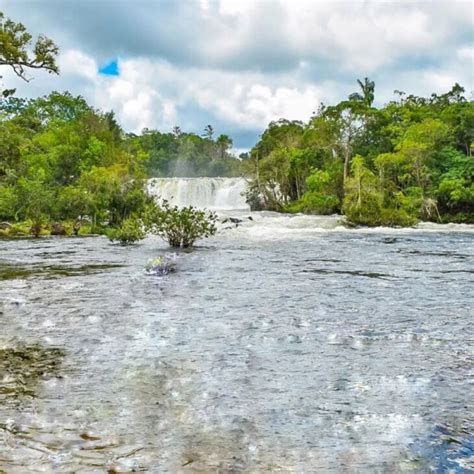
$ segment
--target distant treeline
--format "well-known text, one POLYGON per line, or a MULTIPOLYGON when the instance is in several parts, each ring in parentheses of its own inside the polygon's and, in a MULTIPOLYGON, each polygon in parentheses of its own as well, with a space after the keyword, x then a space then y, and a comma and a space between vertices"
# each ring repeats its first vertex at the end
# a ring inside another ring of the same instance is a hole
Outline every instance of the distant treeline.
POLYGON ((224 134, 214 137, 214 131, 212 125, 207 125, 202 136, 192 133, 183 133, 179 127, 174 127, 172 133, 165 133, 154 130, 144 129, 140 135, 131 134, 127 135, 128 142, 137 150, 144 151, 148 156, 145 166, 149 175, 156 177, 198 177, 237 176, 241 174, 241 163, 230 152, 233 143, 231 138, 224 134))
POLYGON ((447 93, 425 98, 394 91, 399 98, 380 108, 373 107, 375 84, 367 78, 359 82, 360 90, 335 106, 321 105, 318 111, 308 122, 281 120, 270 124, 250 153, 250 157, 245 163, 247 172, 252 178, 247 198, 254 209, 268 209, 280 211, 322 214, 343 213, 352 223, 367 225, 411 225, 420 219, 438 221, 474 222, 474 103, 466 99, 464 89, 457 84, 447 93))

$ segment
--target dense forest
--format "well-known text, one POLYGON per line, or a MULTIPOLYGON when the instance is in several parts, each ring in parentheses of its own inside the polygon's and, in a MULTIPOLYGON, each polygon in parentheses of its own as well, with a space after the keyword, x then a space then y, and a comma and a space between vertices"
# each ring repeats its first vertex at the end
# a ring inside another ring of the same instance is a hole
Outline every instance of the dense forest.
POLYGON ((307 123, 283 120, 271 123, 252 150, 238 160, 230 154, 231 140, 227 135, 213 136, 212 126, 206 127, 203 135, 184 133, 177 127, 170 134, 146 129, 140 134, 125 134, 111 112, 102 112, 93 108, 81 97, 55 92, 45 97, 27 100, 11 96, 0 99, 0 219, 4 221, 28 221, 38 232, 47 222, 68 220, 76 223, 77 231, 87 215, 90 219, 90 227, 98 229, 101 223, 116 226, 130 216, 140 214, 148 200, 143 188, 143 179, 153 176, 246 176, 249 181, 247 197, 253 209, 320 214, 344 213, 351 223, 366 225, 410 225, 419 220, 474 222, 474 159, 472 155, 472 143, 474 139, 474 103, 464 98, 464 91, 458 84, 445 94, 422 98, 399 93, 399 99, 379 108, 372 107, 374 84, 367 80, 361 84, 363 91, 334 106, 323 106, 307 123))
POLYGON ((98 227, 105 219, 112 225, 119 224, 126 218, 142 209, 148 199, 143 189, 141 178, 145 177, 144 163, 146 155, 127 146, 123 134, 112 113, 102 113, 95 110, 80 97, 74 97, 69 94, 52 93, 49 97, 27 100, 10 97, 3 99, 0 108, 0 218, 9 221, 29 221, 35 234, 40 233, 43 225, 53 220, 71 220, 75 222, 77 233, 83 217, 88 216, 91 227, 98 227))
MULTIPOLYGON (((125 220, 141 219, 152 203, 145 190, 144 179, 156 176, 245 176, 248 182, 247 200, 252 209, 319 214, 343 213, 349 223, 365 225, 412 225, 418 220, 474 222, 474 102, 466 98, 465 90, 456 83, 448 93, 423 98, 395 91, 398 98, 379 108, 374 107, 375 83, 366 78, 358 82, 360 89, 335 106, 320 105, 318 112, 306 123, 281 119, 271 123, 251 151, 237 158, 231 154, 232 140, 227 134, 215 137, 212 125, 206 126, 202 135, 184 132, 177 126, 169 133, 145 129, 141 134, 125 133, 112 112, 103 112, 89 105, 84 98, 57 92, 35 99, 17 98, 13 89, 0 90, 0 222, 0 234, 27 230, 37 236, 45 232, 62 233, 99 232, 106 227, 120 228, 125 220)), ((24 25, 8 20, 0 11, 0 65, 11 67, 20 78, 27 80, 26 69, 43 69, 53 74, 59 73, 55 60, 59 50, 52 41, 41 35, 34 44, 24 25)))
POLYGON ((167 176, 180 168, 182 176, 205 175, 231 175, 237 173, 241 162, 229 154, 230 139, 222 134, 214 140, 211 127, 206 127, 206 137, 178 132, 167 134, 145 129, 141 135, 123 133, 112 112, 102 112, 93 108, 81 97, 73 97, 69 92, 61 93, 53 92, 49 96, 28 100, 11 96, 0 99, 0 220, 15 222, 26 221, 36 235, 41 233, 43 227, 52 221, 68 221, 67 231, 80 232, 81 223, 87 223, 83 230, 99 232, 106 226, 119 227, 125 219, 143 214, 150 201, 145 192, 144 179, 151 176, 167 176))
POLYGON ((246 170, 252 178, 247 198, 254 209, 270 209, 279 211, 321 214, 343 213, 351 223, 366 225, 411 225, 420 219, 442 222, 474 222, 474 160, 472 153, 474 146, 474 102, 466 100, 464 89, 457 84, 447 93, 423 98, 397 91, 398 100, 390 102, 381 108, 374 108, 375 84, 367 78, 358 82, 360 90, 335 106, 321 105, 318 111, 308 122, 281 120, 271 123, 251 151, 246 170))
POLYGON ((224 134, 214 137, 214 131, 212 125, 206 125, 202 135, 182 132, 179 126, 175 126, 170 134, 154 130, 144 129, 140 135, 128 134, 127 139, 134 149, 146 152, 148 156, 145 166, 149 176, 160 177, 196 177, 239 176, 241 172, 241 163, 230 152, 233 143, 231 138, 224 134))

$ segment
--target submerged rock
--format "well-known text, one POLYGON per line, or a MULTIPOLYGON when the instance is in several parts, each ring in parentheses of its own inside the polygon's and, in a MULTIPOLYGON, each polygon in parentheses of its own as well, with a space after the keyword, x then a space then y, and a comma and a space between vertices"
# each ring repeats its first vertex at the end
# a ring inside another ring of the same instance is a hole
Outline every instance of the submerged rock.
POLYGON ((51 235, 60 236, 68 235, 66 229, 62 224, 58 222, 55 222, 51 224, 51 235))
POLYGON ((230 223, 235 224, 236 227, 243 222, 243 220, 238 218, 232 217, 226 217, 220 222, 223 224, 230 223))
POLYGON ((147 264, 145 268, 147 273, 151 275, 162 276, 168 275, 170 273, 175 271, 176 267, 174 259, 169 257, 157 257, 150 260, 147 264))

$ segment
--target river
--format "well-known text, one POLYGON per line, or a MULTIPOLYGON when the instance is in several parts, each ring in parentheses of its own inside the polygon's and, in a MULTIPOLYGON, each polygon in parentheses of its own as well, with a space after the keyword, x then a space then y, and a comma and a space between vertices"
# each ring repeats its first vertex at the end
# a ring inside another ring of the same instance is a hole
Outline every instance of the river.
POLYGON ((392 472, 407 471, 466 472, 474 468, 473 367, 473 288, 474 226, 422 224, 416 229, 345 229, 339 217, 295 216, 227 210, 224 215, 241 218, 242 223, 221 223, 219 233, 193 250, 175 253, 153 236, 136 246, 120 247, 101 237, 0 240, 0 469, 9 472, 273 472, 392 472), (147 261, 157 255, 175 255, 177 271, 161 279, 143 271, 147 261))

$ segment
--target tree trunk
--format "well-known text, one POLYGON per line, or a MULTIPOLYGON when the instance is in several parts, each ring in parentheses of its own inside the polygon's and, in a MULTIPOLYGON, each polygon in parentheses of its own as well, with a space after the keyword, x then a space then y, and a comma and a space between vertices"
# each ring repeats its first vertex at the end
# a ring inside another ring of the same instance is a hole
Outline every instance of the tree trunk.
POLYGON ((345 151, 344 156, 344 163, 343 180, 343 184, 345 184, 348 176, 349 174, 349 170, 350 152, 348 147, 345 151))

